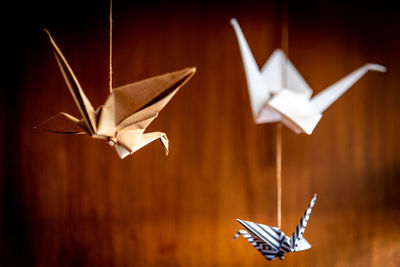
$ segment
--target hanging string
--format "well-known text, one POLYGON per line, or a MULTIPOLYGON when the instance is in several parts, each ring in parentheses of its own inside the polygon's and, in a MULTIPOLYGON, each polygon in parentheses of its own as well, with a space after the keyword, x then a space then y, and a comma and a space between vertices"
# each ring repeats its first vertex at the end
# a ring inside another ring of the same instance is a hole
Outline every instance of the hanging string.
MULTIPOLYGON (((289 49, 289 43, 288 24, 288 1, 286 0, 287 1, 282 1, 281 20, 281 47, 282 49, 286 54, 288 57, 289 49)), ((284 68, 284 75, 286 71, 286 68, 284 68)), ((284 83, 286 82, 286 78, 285 76, 284 83)))
POLYGON ((112 30, 113 26, 112 13, 112 0, 110 0, 109 19, 109 57, 109 88, 111 94, 112 92, 112 30))
POLYGON ((282 164, 281 160, 282 156, 282 136, 281 138, 282 130, 282 125, 281 123, 277 123, 276 130, 276 166, 277 196, 277 227, 281 229, 281 205, 282 187, 281 174, 282 164))
MULTIPOLYGON (((282 196, 282 125, 279 121, 276 126, 276 173, 277 195, 277 224, 278 228, 281 228, 281 218, 282 196)), ((288 5, 287 0, 282 1, 281 10, 281 47, 288 57, 288 48, 289 44, 288 39, 288 5)), ((287 66, 286 68, 287 61, 284 61, 282 77, 283 81, 282 87, 287 87, 287 66)))

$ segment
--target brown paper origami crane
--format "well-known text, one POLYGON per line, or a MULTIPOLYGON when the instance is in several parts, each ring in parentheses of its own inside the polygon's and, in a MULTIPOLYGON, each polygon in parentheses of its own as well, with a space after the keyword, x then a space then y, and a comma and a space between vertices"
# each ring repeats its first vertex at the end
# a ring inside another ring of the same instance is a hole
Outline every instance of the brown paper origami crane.
POLYGON ((109 145, 114 146, 120 158, 126 157, 144 146, 159 138, 165 148, 168 155, 168 140, 166 134, 161 132, 156 132, 144 133, 145 129, 157 116, 179 89, 183 85, 195 74, 195 68, 188 68, 178 71, 158 76, 112 89, 104 105, 95 110, 88 99, 85 95, 78 81, 63 55, 48 31, 45 30, 49 37, 59 66, 71 93, 80 112, 83 118, 80 120, 68 114, 61 112, 52 117, 36 127, 48 132, 68 134, 81 134, 85 133, 94 138, 103 139, 107 141, 109 145))

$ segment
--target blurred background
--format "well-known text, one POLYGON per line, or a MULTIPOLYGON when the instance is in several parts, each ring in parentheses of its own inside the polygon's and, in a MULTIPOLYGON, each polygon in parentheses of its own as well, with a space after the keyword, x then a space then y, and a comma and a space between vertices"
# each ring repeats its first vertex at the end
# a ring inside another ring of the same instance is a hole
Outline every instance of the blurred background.
POLYGON ((236 38, 228 19, 236 16, 260 67, 281 43, 281 17, 283 5, 280 1, 143 1, 139 2, 114 0, 113 81, 114 87, 191 66, 197 66, 197 73, 177 94, 147 130, 166 132, 170 140, 170 154, 166 157, 160 142, 154 142, 123 160, 105 142, 82 136, 48 134, 35 129, 36 125, 60 111, 80 116, 59 70, 43 28, 50 31, 66 57, 94 107, 103 104, 108 94, 108 1, 57 1, 3 2, 2 37, 1 119, 3 127, 0 136, 3 141, 0 165, 0 266, 262 266, 400 266, 400 151, 399 96, 400 70, 399 9, 387 1, 289 1, 289 57, 316 93, 368 61, 385 65, 388 73, 369 72, 327 111, 311 136, 297 135, 283 126, 282 191, 282 230, 290 236, 315 192, 318 198, 304 236, 314 246, 308 251, 288 254, 285 260, 269 262, 243 238, 232 242, 233 235, 242 226, 234 220, 238 218, 276 226, 275 140, 276 124, 253 125, 244 71, 236 38))

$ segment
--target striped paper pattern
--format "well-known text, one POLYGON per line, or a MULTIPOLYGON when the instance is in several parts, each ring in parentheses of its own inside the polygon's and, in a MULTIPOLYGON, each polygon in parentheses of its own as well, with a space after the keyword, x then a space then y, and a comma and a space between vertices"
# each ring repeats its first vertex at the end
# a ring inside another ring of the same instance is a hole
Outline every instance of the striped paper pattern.
POLYGON ((287 252, 299 251, 308 249, 312 246, 302 237, 311 213, 311 211, 316 201, 316 194, 315 194, 309 205, 309 206, 304 214, 291 237, 287 236, 278 228, 243 220, 237 219, 237 221, 243 225, 247 230, 240 230, 235 234, 234 239, 238 238, 241 234, 250 243, 268 260, 272 260, 277 257, 282 259, 287 252))

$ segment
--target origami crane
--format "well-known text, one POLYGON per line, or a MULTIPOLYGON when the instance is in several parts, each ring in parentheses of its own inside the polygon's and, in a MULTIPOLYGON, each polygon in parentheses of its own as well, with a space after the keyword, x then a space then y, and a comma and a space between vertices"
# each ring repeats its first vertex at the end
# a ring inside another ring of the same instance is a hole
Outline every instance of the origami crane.
POLYGON ((120 158, 126 157, 144 146, 157 139, 161 141, 164 146, 167 154, 169 149, 167 135, 161 132, 156 132, 144 133, 147 126, 157 117, 159 113, 182 86, 192 77, 195 72, 195 68, 188 68, 178 71, 154 77, 144 80, 119 87, 112 90, 105 103, 96 110, 94 110, 89 100, 84 93, 79 83, 72 70, 57 45, 48 31, 46 31, 50 39, 54 52, 57 61, 68 87, 83 118, 80 120, 68 114, 61 112, 52 117, 36 127, 45 131, 54 133, 75 134, 80 134, 85 133, 94 138, 103 139, 107 141, 107 143, 115 148, 120 158))
POLYGON ((231 23, 235 31, 239 44, 247 80, 253 117, 256 124, 276 122, 280 121, 296 133, 305 133, 310 135, 321 118, 323 112, 343 94, 368 71, 374 71, 385 72, 386 68, 377 64, 366 64, 359 68, 313 97, 311 98, 313 91, 281 49, 276 49, 265 64, 260 71, 248 45, 246 40, 236 19, 231 19, 231 23))
POLYGON ((243 225, 247 230, 240 230, 235 234, 234 239, 238 238, 242 234, 266 259, 270 261, 277 257, 283 260, 285 253, 300 251, 309 249, 311 246, 303 237, 303 235, 313 207, 316 201, 316 193, 310 203, 308 208, 300 221, 291 237, 286 236, 279 228, 237 219, 237 221, 243 225))

